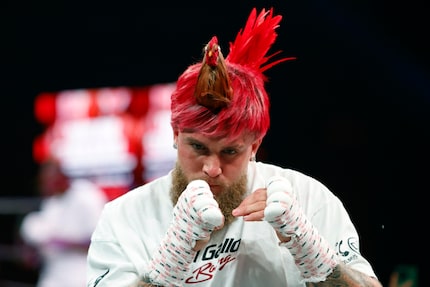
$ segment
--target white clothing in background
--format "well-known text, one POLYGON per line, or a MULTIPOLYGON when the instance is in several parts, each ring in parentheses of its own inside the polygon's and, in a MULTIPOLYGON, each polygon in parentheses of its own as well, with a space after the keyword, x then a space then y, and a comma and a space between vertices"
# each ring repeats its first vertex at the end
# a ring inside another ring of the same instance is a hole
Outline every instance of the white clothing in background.
POLYGON ((86 264, 87 250, 86 245, 88 245, 102 209, 107 200, 103 191, 92 182, 82 179, 73 180, 68 190, 62 194, 44 198, 41 203, 40 210, 29 213, 24 218, 21 224, 20 234, 25 243, 35 247, 40 254, 42 266, 37 287, 86 287, 86 264))

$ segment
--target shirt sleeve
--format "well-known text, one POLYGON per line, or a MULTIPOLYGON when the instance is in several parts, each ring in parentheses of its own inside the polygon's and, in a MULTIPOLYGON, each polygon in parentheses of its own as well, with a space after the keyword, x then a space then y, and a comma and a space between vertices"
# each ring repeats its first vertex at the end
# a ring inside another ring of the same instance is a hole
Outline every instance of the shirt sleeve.
POLYGON ((87 260, 87 287, 119 286, 131 286, 137 280, 138 276, 137 271, 134 265, 127 257, 114 234, 110 225, 106 219, 107 215, 106 210, 104 210, 101 216, 98 224, 91 237, 91 244, 88 251, 87 260))
POLYGON ((158 200, 165 201, 168 196, 168 190, 162 199, 160 199, 160 193, 152 193, 145 190, 128 191, 129 192, 121 197, 109 202, 105 205, 100 217, 97 225, 91 237, 91 244, 88 251, 87 264, 87 287, 105 287, 103 286, 127 287, 134 286, 147 270, 149 261, 159 245, 161 238, 165 233, 165 229, 170 221, 171 214, 163 208, 157 209, 152 208, 153 202, 158 200), (160 226, 163 215, 166 217, 166 226, 160 226))
POLYGON ((373 277, 376 277, 371 265, 360 252, 359 237, 358 233, 349 215, 342 202, 336 196, 331 193, 326 193, 328 194, 321 199, 326 202, 318 209, 310 215, 310 218, 322 237, 324 237, 334 249, 341 261, 352 268, 373 277))

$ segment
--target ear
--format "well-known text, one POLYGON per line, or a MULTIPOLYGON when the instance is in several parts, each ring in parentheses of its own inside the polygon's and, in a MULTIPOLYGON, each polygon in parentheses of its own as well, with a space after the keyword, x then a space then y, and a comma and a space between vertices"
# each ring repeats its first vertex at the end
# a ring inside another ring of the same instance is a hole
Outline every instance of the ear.
POLYGON ((177 146, 178 136, 179 133, 178 130, 174 130, 173 133, 173 146, 175 147, 177 146))

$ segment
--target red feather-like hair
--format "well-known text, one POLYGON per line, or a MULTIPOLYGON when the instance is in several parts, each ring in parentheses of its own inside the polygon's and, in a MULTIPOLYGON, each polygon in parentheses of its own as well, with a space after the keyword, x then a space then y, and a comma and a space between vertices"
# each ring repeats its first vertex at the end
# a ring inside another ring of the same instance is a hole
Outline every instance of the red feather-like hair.
POLYGON ((280 15, 273 16, 273 8, 268 10, 262 9, 257 15, 257 10, 253 8, 243 29, 239 31, 234 42, 230 42, 230 48, 228 56, 224 59, 215 36, 208 43, 205 47, 203 61, 190 66, 178 79, 176 89, 171 96, 171 108, 172 112, 171 123, 172 127, 175 131, 196 132, 213 137, 227 137, 233 139, 246 134, 252 135, 257 139, 262 139, 267 132, 270 124, 269 107, 270 103, 264 84, 268 80, 263 73, 268 69, 281 62, 293 59, 293 57, 273 60, 281 51, 266 55, 278 36, 276 31, 282 18, 280 15))
POLYGON ((230 42, 230 51, 225 61, 240 65, 248 69, 262 73, 268 69, 284 61, 295 59, 294 57, 290 57, 282 58, 272 62, 268 63, 269 60, 282 51, 278 51, 270 55, 266 55, 274 43, 277 37, 276 29, 279 27, 279 24, 282 19, 281 15, 273 16, 273 8, 268 10, 262 9, 257 16, 257 10, 253 8, 243 29, 239 31, 234 41, 235 42, 230 42))

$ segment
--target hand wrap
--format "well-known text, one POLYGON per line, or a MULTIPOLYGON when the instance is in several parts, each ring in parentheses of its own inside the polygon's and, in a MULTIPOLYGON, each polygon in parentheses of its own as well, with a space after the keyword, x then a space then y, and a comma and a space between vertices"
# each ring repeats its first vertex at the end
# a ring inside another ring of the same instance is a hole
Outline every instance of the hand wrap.
POLYGON ((197 251, 193 251, 196 241, 208 238, 215 228, 221 227, 224 222, 224 218, 212 193, 207 182, 200 180, 191 181, 179 198, 173 210, 173 219, 158 249, 149 263, 148 271, 144 276, 150 283, 167 287, 171 287, 182 286, 182 282, 189 271, 189 267, 197 251))
POLYGON ((266 207, 264 211, 265 220, 271 224, 274 229, 284 237, 291 237, 291 241, 280 244, 287 247, 294 258, 297 266, 306 282, 317 282, 324 281, 338 263, 336 255, 334 251, 325 239, 319 235, 318 231, 307 218, 302 210, 292 189, 291 183, 285 178, 279 176, 275 176, 270 178, 267 184, 267 196, 266 207))

